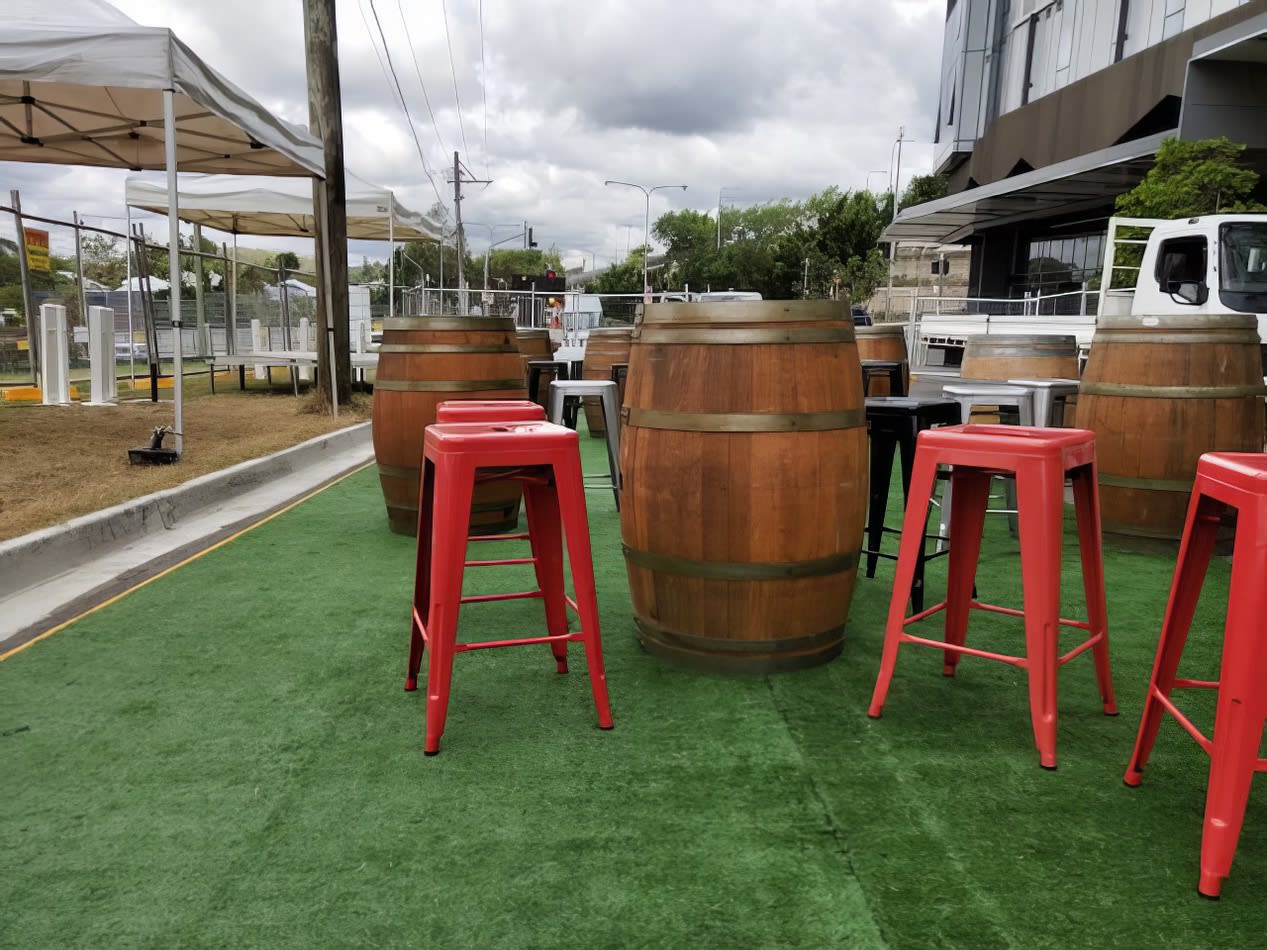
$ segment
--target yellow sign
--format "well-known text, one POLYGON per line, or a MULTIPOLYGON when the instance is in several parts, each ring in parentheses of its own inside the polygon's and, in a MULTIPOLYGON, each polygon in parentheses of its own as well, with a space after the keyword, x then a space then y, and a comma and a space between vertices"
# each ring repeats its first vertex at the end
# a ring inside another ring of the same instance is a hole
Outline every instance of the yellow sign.
POLYGON ((41 271, 46 273, 50 271, 49 242, 49 235, 47 231, 30 228, 24 228, 28 265, 29 269, 33 271, 41 271))

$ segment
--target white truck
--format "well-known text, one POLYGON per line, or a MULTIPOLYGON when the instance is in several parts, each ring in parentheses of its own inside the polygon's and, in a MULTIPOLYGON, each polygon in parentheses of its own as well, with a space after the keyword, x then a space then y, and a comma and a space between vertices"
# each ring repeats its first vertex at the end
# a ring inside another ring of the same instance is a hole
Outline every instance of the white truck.
POLYGON ((1175 220, 1114 217, 1109 222, 1098 306, 1099 315, 1257 314, 1260 339, 1267 342, 1267 213, 1206 215, 1175 220), (1121 248, 1132 245, 1142 246, 1142 258, 1122 260, 1121 248), (1130 285, 1113 288, 1114 283, 1130 285))

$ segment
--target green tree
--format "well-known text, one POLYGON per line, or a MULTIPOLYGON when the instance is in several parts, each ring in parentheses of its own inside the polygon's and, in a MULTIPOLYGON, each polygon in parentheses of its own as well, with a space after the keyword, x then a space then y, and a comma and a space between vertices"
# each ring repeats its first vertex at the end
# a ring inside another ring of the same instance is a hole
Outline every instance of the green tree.
POLYGON ((948 185, 948 180, 945 176, 937 175, 917 175, 910 180, 899 201, 898 210, 937 199, 946 196, 948 185))
POLYGON ((119 239, 106 234, 87 233, 81 241, 84 277, 100 283, 111 289, 121 286, 127 278, 128 266, 119 239))
POLYGON ((1219 137, 1192 142, 1171 138, 1165 140, 1158 150, 1153 167, 1135 188, 1118 197, 1114 208, 1119 215, 1138 217, 1177 218, 1206 214, 1267 210, 1262 204, 1251 199, 1259 178, 1258 173, 1237 163, 1247 146, 1219 137))
POLYGON ((274 256, 271 263, 276 268, 283 268, 289 272, 291 272, 299 270, 299 261, 298 257, 294 252, 288 251, 283 251, 274 256))
POLYGON ((631 250, 624 260, 617 264, 613 264, 596 276, 585 289, 591 292, 601 294, 637 294, 642 292, 642 283, 643 257, 647 246, 641 246, 631 250))

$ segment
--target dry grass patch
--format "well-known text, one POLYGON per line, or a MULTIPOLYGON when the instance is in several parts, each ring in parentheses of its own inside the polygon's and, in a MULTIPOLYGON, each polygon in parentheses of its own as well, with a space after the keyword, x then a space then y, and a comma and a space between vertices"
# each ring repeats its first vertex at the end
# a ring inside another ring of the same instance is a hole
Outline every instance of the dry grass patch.
MULTIPOLYGON (((184 407, 184 457, 171 466, 130 466, 126 450, 131 447, 148 445, 154 427, 172 424, 172 403, 131 402, 112 407, 0 405, 0 443, 3 447, 3 462, 0 466, 0 542, 178 484, 241 462, 266 455, 370 418, 370 398, 358 394, 350 406, 341 406, 338 419, 331 417, 314 396, 298 397, 271 392, 230 392, 186 399, 184 407)), ((166 436, 163 445, 174 447, 173 436, 166 436)))

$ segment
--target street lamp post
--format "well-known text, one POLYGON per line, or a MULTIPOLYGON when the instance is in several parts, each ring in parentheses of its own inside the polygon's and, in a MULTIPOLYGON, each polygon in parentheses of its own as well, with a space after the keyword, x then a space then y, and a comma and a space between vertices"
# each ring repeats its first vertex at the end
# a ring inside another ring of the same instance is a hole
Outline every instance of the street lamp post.
POLYGON ((649 240, 649 202, 651 193, 661 189, 680 188, 684 191, 689 187, 685 184, 677 185, 658 185, 648 188, 635 183, 615 180, 605 180, 605 186, 615 184, 633 187, 643 192, 645 201, 644 212, 644 233, 643 288, 644 302, 648 301, 649 294, 648 275, 649 240))

